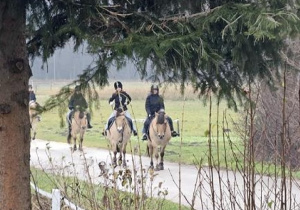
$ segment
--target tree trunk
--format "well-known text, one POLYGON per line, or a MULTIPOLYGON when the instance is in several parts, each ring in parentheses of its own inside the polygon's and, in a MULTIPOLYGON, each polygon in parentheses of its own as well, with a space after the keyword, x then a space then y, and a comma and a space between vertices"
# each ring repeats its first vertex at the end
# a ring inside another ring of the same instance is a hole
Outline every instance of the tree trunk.
POLYGON ((11 210, 31 209, 30 178, 30 128, 28 108, 28 102, 29 98, 28 89, 28 83, 31 72, 29 65, 26 46, 25 33, 26 24, 25 19, 26 9, 24 0, 1 0, 0 3, 0 209, 11 210))

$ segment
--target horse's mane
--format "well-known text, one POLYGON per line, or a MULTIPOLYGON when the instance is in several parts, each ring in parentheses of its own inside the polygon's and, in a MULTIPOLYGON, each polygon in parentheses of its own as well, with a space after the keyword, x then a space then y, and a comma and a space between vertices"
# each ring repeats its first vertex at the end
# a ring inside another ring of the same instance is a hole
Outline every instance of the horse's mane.
POLYGON ((157 120, 157 124, 163 124, 165 120, 165 113, 163 112, 158 112, 157 120))

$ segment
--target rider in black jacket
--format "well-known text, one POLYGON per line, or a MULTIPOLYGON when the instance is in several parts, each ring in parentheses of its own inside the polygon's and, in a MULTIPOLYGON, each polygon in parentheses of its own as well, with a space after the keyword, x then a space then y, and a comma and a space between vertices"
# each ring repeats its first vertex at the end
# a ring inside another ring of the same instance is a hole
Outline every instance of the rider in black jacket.
MULTIPOLYGON (((147 140, 147 134, 151 120, 154 118, 156 112, 157 112, 162 109, 165 109, 164 102, 163 98, 159 95, 159 87, 156 85, 152 85, 151 87, 151 91, 147 98, 146 99, 145 108, 147 113, 147 117, 144 123, 144 127, 142 131, 143 133, 142 141, 143 140, 147 140)), ((169 117, 167 117, 168 122, 171 130, 171 133, 172 137, 178 136, 177 132, 175 131, 174 130, 172 119, 169 117)))
POLYGON ((125 113, 125 115, 129 122, 131 126, 132 131, 135 137, 137 134, 137 132, 134 124, 132 121, 130 113, 128 111, 127 105, 131 102, 131 98, 129 94, 123 90, 123 86, 121 82, 119 81, 118 81, 114 83, 115 92, 113 93, 108 102, 112 105, 114 102, 114 110, 109 117, 104 129, 104 132, 101 134, 105 136, 109 127, 114 120, 116 113, 116 112, 120 107, 125 113))
MULTIPOLYGON (((71 120, 74 110, 74 108, 78 107, 83 110, 85 110, 88 108, 88 104, 83 95, 81 92, 81 90, 80 86, 77 86, 76 85, 74 94, 71 96, 68 107, 69 107, 69 111, 67 115, 67 120, 69 129, 69 133, 70 135, 71 127, 71 120)), ((86 127, 91 128, 92 128, 92 125, 90 124, 91 118, 91 116, 89 112, 86 113, 87 116, 88 126, 86 127)))

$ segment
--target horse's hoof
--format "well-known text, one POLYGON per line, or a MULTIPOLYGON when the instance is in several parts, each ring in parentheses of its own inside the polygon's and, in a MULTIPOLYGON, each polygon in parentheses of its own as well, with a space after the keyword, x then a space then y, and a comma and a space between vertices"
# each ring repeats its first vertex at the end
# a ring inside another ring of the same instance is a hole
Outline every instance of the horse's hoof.
POLYGON ((163 163, 160 163, 158 166, 159 170, 164 170, 164 166, 163 163))
POLYGON ((77 149, 77 147, 75 145, 73 149, 75 152, 77 149))
POLYGON ((122 160, 118 160, 118 165, 121 166, 122 162, 122 160))

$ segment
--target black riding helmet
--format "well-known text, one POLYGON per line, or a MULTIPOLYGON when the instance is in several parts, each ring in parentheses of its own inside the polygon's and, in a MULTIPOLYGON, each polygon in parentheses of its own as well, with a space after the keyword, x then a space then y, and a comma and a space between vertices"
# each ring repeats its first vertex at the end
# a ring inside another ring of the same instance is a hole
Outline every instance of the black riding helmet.
POLYGON ((151 87, 151 93, 153 93, 153 90, 157 90, 158 94, 159 93, 159 89, 158 85, 154 84, 152 84, 151 87))
POLYGON ((120 88, 122 89, 123 87, 121 82, 119 81, 118 81, 114 83, 114 87, 115 89, 120 88))

